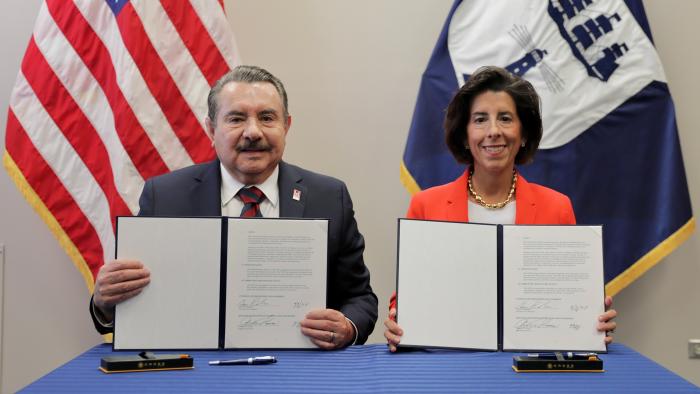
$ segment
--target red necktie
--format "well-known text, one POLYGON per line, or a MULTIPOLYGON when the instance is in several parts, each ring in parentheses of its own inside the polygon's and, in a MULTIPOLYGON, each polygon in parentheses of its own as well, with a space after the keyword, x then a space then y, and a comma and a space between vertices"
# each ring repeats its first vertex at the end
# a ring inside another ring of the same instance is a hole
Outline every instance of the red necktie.
POLYGON ((253 187, 245 188, 240 189, 237 195, 242 201, 244 205, 241 212, 240 217, 262 217, 260 210, 260 203, 265 199, 265 195, 261 190, 254 186, 253 187))

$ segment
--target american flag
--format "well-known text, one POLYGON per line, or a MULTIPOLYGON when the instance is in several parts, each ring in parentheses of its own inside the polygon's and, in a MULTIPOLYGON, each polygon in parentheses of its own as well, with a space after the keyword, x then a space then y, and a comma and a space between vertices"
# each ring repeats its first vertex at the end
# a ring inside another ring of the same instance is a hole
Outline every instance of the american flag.
POLYGON ((206 97, 211 85, 240 61, 230 26, 225 16, 222 0, 48 0, 42 5, 10 99, 3 164, 18 188, 51 230, 83 276, 91 292, 94 278, 102 264, 114 256, 115 216, 137 214, 139 196, 145 179, 192 164, 213 159, 214 152, 205 133, 206 97))

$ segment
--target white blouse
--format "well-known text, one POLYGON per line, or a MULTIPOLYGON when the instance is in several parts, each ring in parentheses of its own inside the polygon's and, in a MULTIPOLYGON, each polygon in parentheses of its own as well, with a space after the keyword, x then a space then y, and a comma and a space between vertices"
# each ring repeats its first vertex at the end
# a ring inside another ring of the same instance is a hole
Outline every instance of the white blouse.
POLYGON ((502 208, 498 209, 489 209, 469 200, 468 203, 468 214, 469 222, 476 223, 499 224, 515 224, 516 210, 516 204, 515 199, 502 208))

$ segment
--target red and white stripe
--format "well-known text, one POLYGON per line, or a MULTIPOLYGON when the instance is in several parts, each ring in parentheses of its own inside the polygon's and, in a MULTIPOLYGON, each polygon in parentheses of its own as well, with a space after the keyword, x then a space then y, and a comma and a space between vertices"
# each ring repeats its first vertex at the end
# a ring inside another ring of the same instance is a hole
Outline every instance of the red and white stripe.
POLYGON ((146 178, 215 157, 205 130, 206 97, 211 85, 222 75, 239 62, 236 46, 220 0, 130 0, 116 17, 106 2, 95 0, 48 0, 42 6, 11 96, 3 161, 10 176, 54 233, 85 277, 89 289, 100 266, 114 255, 114 216, 136 214, 141 189, 146 178))

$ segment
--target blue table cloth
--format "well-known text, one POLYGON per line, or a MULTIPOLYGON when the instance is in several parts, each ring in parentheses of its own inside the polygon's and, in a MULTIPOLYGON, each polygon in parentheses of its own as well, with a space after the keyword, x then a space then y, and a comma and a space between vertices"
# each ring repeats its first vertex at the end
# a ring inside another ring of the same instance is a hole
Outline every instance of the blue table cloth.
MULTIPOLYGON (((605 373, 516 373, 511 369, 513 353, 477 352, 446 350, 420 350, 391 354, 385 345, 354 346, 341 351, 297 350, 255 351, 185 351, 194 358, 195 368, 191 370, 105 374, 98 370, 101 358, 110 355, 129 355, 137 352, 113 352, 110 345, 104 344, 93 348, 24 388, 23 392, 75 393, 80 392, 102 393, 183 392, 210 393, 214 392, 321 393, 343 393, 514 392, 526 393, 535 392, 637 392, 674 393, 700 392, 698 387, 624 345, 612 344, 608 353, 600 356, 604 361, 605 373), (275 364, 246 366, 209 366, 207 361, 239 358, 272 355, 280 360, 275 364)), ((178 353, 171 350, 160 353, 178 353)))

